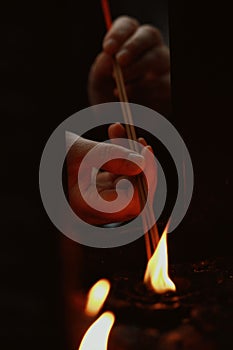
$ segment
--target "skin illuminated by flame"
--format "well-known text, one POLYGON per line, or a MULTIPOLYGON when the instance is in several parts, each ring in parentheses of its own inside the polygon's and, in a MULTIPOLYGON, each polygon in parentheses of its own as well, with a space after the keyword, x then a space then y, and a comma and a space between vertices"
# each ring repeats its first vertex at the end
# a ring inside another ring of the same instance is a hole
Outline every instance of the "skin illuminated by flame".
POLYGON ((175 285, 168 275, 168 263, 167 240, 167 231, 168 225, 164 231, 153 255, 149 261, 146 270, 144 278, 144 283, 151 289, 160 294, 170 291, 175 291, 176 289, 175 285))
POLYGON ((94 316, 98 314, 98 313, 102 307, 108 295, 110 288, 110 283, 109 281, 105 279, 101 279, 91 288, 88 294, 86 307, 85 310, 86 315, 90 316, 94 316))
POLYGON ((80 345, 79 350, 107 350, 107 346, 109 335, 115 320, 115 317, 113 313, 109 312, 105 312, 92 324, 85 334, 82 340, 80 345))

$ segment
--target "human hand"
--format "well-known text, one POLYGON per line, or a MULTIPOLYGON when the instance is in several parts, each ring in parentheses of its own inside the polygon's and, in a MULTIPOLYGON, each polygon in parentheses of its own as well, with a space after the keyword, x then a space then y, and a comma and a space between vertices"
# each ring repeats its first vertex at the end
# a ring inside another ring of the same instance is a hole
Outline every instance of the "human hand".
POLYGON ((130 102, 141 104, 154 109, 163 114, 169 113, 170 109, 170 62, 169 49, 164 43, 161 33, 157 28, 149 25, 141 25, 133 18, 123 16, 116 19, 103 40, 103 50, 97 57, 91 68, 89 75, 88 91, 91 104, 95 104, 116 101, 118 100, 118 94, 113 76, 113 58, 114 56, 122 69, 127 93, 130 102))
MULTIPOLYGON (((152 184, 151 187, 155 189, 156 171, 156 167, 151 160, 144 148, 141 155, 129 149, 115 144, 99 143, 85 139, 71 133, 67 133, 67 145, 72 145, 67 155, 68 190, 69 194, 69 203, 76 214, 83 220, 95 225, 101 225, 116 222, 122 222, 127 221, 135 217, 140 213, 141 209, 138 191, 136 185, 135 176, 141 173, 144 168, 149 167, 148 176, 148 181, 152 184), (121 202, 128 202, 130 203, 121 210, 116 210, 112 213, 103 212, 95 209, 87 203, 95 203, 97 208, 99 204, 99 198, 96 194, 95 188, 97 188, 98 193, 104 201, 109 202, 113 201, 119 196, 120 200, 119 207, 122 208, 121 202), (86 163, 83 173, 79 179, 81 182, 81 186, 85 194, 85 200, 80 191, 80 182, 78 183, 77 179, 81 164, 85 156, 94 148, 98 157, 91 157, 91 163, 86 163), (93 168, 96 164, 97 159, 103 165, 97 175, 95 183, 93 182, 92 175, 93 168), (128 187, 122 179, 129 179, 134 188, 132 199, 128 187), (121 179, 120 186, 116 189, 116 185, 121 179), (106 163, 107 158, 112 160, 106 163)), ((115 124, 109 127, 109 133, 110 137, 117 138, 124 137, 125 132, 123 127, 119 124, 115 124)))

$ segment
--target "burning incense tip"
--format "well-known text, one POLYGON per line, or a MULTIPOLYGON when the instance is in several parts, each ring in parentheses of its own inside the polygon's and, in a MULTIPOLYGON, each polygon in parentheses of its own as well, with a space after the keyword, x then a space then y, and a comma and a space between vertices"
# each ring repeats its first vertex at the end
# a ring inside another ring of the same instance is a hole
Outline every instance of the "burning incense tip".
POLYGON ((107 30, 109 30, 112 24, 112 20, 111 17, 110 9, 109 5, 108 0, 101 0, 102 8, 102 9, 104 16, 106 24, 107 30))

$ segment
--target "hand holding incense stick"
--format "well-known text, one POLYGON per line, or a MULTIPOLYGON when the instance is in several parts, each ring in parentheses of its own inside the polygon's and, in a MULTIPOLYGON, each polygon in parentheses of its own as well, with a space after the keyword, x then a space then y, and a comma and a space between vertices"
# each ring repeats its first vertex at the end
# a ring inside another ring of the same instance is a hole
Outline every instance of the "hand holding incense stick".
POLYGON ((90 103, 94 105, 96 104, 115 101, 119 101, 119 96, 114 79, 112 75, 113 58, 114 56, 121 68, 124 78, 126 92, 130 102, 140 104, 153 109, 166 116, 170 107, 170 75, 169 50, 164 42, 160 31, 152 25, 144 25, 139 23, 136 19, 126 16, 121 16, 110 23, 111 16, 109 16, 107 21, 108 30, 103 41, 103 49, 97 56, 90 71, 88 89, 90 103))
MULTIPOLYGON (((120 101, 122 102, 122 111, 124 119, 127 137, 129 140, 129 145, 134 151, 138 151, 138 149, 135 149, 135 144, 130 140, 136 141, 138 140, 136 134, 133 121, 133 117, 128 102, 128 97, 126 92, 124 80, 121 68, 119 64, 114 57, 114 75, 116 82, 117 87, 120 101)), ((145 235, 145 239, 146 249, 148 259, 150 259, 156 247, 159 240, 159 236, 156 224, 151 227, 151 223, 154 222, 154 215, 152 205, 151 206, 142 217, 144 229, 146 231, 145 235)), ((137 176, 137 184, 140 198, 141 208, 143 208, 146 202, 147 196, 147 187, 145 179, 143 176, 137 176)), ((102 0, 102 6, 106 24, 107 29, 109 30, 112 24, 110 11, 108 1, 106 0, 102 0)))

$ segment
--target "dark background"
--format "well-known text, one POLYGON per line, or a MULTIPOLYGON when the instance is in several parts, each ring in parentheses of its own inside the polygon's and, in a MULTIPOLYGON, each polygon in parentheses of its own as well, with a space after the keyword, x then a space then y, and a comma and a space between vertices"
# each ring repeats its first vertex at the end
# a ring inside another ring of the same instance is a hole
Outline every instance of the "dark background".
MULTIPOLYGON (((46 141, 53 130, 59 123, 76 111, 87 106, 86 81, 90 65, 101 48, 101 43, 105 30, 104 23, 99 1, 84 2, 66 1, 14 2, 10 0, 1 13, 1 101, 1 213, 1 295, 0 304, 3 323, 0 332, 5 349, 22 348, 38 349, 65 348, 65 340, 63 328, 61 273, 63 266, 60 251, 61 241, 65 240, 53 227, 45 213, 40 198, 38 184, 38 173, 40 157, 46 141)), ((169 30, 172 70, 172 95, 173 111, 171 120, 185 141, 192 157, 195 179, 195 190, 189 211, 181 225, 169 238, 170 257, 171 261, 193 260, 212 256, 232 254, 232 156, 231 136, 233 63, 230 12, 227 2, 214 4, 210 1, 174 1, 169 3, 169 30)), ((143 23, 152 23, 160 28, 168 43, 167 10, 166 1, 136 1, 112 1, 113 17, 123 14, 135 16, 143 23)), ((124 247, 120 253, 122 268, 134 259, 135 247, 141 244, 137 242, 129 247, 124 247)), ((119 251, 107 253, 97 253, 102 265, 119 251)), ((84 248, 84 255, 91 256, 92 250, 84 248)))

